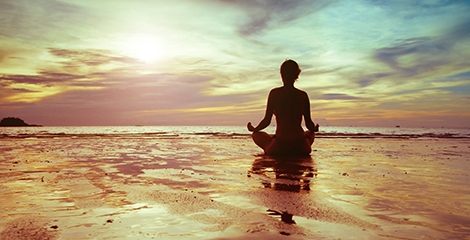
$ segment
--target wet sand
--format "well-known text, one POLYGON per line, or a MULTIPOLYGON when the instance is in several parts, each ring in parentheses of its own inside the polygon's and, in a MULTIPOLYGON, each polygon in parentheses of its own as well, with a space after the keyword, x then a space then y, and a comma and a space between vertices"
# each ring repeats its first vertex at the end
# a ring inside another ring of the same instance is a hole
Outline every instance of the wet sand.
POLYGON ((333 239, 449 239, 464 239, 470 237, 470 161, 470 141, 463 139, 336 139, 322 138, 317 140, 310 158, 276 159, 260 156, 261 151, 247 138, 162 139, 158 138, 48 138, 0 139, 0 239, 333 239))

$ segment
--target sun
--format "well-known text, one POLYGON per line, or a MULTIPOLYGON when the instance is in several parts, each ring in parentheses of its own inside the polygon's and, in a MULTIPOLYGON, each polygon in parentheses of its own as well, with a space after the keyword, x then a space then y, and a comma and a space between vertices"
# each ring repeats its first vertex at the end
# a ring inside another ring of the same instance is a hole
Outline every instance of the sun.
POLYGON ((150 63, 163 58, 163 48, 162 44, 160 40, 154 37, 144 36, 137 36, 135 37, 131 37, 122 43, 121 51, 126 55, 130 57, 134 58, 146 63, 150 63))

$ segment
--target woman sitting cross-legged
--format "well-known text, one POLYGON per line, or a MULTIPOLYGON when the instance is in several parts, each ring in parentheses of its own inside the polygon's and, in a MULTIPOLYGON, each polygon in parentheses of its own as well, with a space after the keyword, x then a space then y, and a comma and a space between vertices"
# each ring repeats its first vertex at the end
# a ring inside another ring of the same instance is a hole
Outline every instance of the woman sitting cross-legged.
POLYGON ((286 60, 281 66, 280 70, 283 86, 271 90, 268 97, 267 105, 265 115, 259 124, 254 128, 250 121, 247 125, 248 130, 253 132, 252 137, 255 143, 264 150, 265 154, 270 156, 287 155, 305 156, 311 154, 311 146, 314 142, 315 136, 314 132, 319 131, 319 125, 312 122, 310 111, 310 101, 307 93, 294 87, 294 83, 297 79, 301 71, 297 63, 292 60, 286 60), (276 115, 276 133, 272 136, 265 132, 260 131, 270 125, 273 114, 276 115), (304 132, 301 124, 303 116, 305 123, 308 130, 304 132))

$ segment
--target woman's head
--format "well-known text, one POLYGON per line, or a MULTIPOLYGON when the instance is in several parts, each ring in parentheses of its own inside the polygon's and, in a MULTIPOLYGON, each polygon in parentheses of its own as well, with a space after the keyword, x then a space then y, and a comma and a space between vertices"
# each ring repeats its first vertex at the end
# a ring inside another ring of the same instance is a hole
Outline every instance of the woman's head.
POLYGON ((289 59, 285 61, 284 61, 280 68, 280 72, 282 79, 284 83, 291 83, 293 84, 297 79, 301 71, 298 64, 293 60, 289 59))

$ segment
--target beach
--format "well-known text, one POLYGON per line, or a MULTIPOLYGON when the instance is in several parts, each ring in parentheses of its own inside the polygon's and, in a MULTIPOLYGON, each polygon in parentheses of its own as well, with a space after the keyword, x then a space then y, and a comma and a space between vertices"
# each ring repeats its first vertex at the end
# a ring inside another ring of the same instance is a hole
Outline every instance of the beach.
POLYGON ((470 239, 470 233, 470 138, 358 137, 317 137, 310 157, 296 158, 274 158, 265 156, 246 134, 194 134, 192 138, 166 132, 155 135, 87 135, 59 134, 51 136, 30 135, 0 138, 0 239, 417 239, 470 239))

